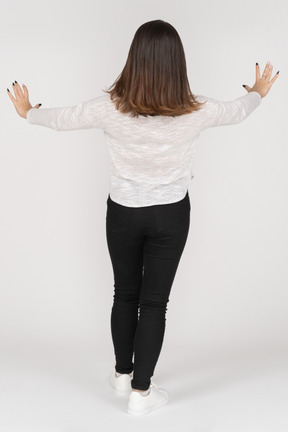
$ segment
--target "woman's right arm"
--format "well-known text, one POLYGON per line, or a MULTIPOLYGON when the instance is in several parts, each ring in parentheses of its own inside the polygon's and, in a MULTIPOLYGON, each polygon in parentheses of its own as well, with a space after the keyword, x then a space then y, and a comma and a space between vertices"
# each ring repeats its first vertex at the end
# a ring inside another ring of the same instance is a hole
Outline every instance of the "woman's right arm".
POLYGON ((235 100, 225 102, 202 96, 196 97, 200 102, 207 101, 205 105, 207 117, 204 127, 212 127, 224 125, 229 125, 239 123, 248 117, 254 109, 260 105, 262 98, 266 96, 272 85, 279 76, 279 70, 270 81, 273 66, 267 63, 261 79, 260 76, 259 65, 256 63, 256 82, 252 88, 246 85, 244 86, 248 93, 245 95, 235 100))
POLYGON ((202 96, 196 98, 201 101, 207 101, 205 105, 205 109, 206 117, 203 123, 204 128, 214 127, 219 126, 236 124, 241 122, 249 116, 260 104, 262 99, 258 92, 253 91, 246 95, 234 100, 225 102, 202 96))

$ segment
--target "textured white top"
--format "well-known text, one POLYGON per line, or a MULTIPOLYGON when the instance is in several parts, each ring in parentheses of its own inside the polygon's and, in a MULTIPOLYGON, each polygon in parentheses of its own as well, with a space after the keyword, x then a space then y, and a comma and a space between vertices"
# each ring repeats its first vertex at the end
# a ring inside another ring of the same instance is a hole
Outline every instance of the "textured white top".
POLYGON ((69 131, 78 129, 99 128, 103 130, 109 150, 110 158, 110 196, 112 200, 124 206, 137 207, 171 203, 181 200, 186 194, 190 180, 194 177, 192 170, 192 165, 196 148, 196 140, 204 129, 211 127, 240 123, 260 104, 262 99, 259 93, 253 91, 235 100, 224 102, 202 96, 195 96, 200 101, 209 101, 198 111, 173 117, 169 116, 142 116, 132 118, 129 113, 121 113, 110 99, 110 94, 106 93, 74 106, 54 108, 31 108, 26 115, 29 123, 41 125, 60 131, 69 131))

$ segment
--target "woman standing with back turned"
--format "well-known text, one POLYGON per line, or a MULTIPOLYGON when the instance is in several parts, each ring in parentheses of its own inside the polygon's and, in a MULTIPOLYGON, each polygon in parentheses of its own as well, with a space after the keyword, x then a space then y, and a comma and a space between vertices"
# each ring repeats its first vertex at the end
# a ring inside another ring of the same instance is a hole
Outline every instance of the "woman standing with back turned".
POLYGON ((169 394, 151 381, 161 350, 164 336, 167 306, 171 289, 189 231, 191 206, 188 191, 189 182, 193 178, 192 165, 195 149, 195 141, 203 130, 210 127, 240 123, 260 104, 277 78, 278 72, 271 80, 272 66, 268 61, 261 78, 259 67, 256 62, 256 82, 252 88, 246 85, 247 94, 233 101, 225 102, 192 94, 187 77, 185 54, 180 37, 173 26, 163 20, 155 20, 142 24, 135 33, 124 69, 112 86, 101 95, 72 107, 38 109, 40 105, 30 105, 27 87, 23 83, 23 91, 17 82, 13 83, 15 98, 8 89, 8 94, 19 115, 32 124, 42 125, 60 131, 94 128, 101 128, 104 132, 110 155, 110 190, 107 201, 106 228, 107 243, 114 273, 114 299, 111 315, 111 329, 116 363, 109 380, 116 393, 129 395, 127 411, 131 414, 145 414, 165 404, 169 394))

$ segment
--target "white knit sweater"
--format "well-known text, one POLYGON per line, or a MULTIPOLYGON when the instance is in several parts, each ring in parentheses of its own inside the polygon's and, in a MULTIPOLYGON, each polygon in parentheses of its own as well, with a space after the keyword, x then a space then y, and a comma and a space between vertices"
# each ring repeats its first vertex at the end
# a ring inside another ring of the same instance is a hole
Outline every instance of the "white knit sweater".
POLYGON ((194 177, 192 166, 198 137, 203 130, 210 127, 240 123, 260 104, 262 99, 259 93, 253 91, 235 100, 224 102, 202 96, 195 97, 201 102, 208 100, 199 111, 174 117, 168 116, 152 116, 132 118, 130 113, 121 113, 110 99, 110 95, 106 93, 74 106, 54 108, 31 108, 26 115, 29 123, 41 125, 60 131, 69 131, 78 129, 99 128, 103 130, 109 150, 110 158, 110 196, 112 200, 124 206, 137 207, 171 203, 181 200, 186 194, 190 180, 194 177))

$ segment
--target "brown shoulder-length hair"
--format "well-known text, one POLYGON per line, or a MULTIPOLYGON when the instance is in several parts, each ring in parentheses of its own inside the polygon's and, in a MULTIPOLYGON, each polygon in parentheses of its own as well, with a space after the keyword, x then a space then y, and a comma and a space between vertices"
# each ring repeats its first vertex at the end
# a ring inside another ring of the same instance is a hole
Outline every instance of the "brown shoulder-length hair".
POLYGON ((172 25, 162 20, 154 20, 145 23, 139 27, 135 34, 131 44, 126 63, 121 73, 109 89, 103 91, 110 94, 110 98, 115 104, 117 109, 134 117, 152 115, 177 116, 199 110, 203 104, 196 100, 190 89, 188 78, 184 49, 179 34, 172 25))

